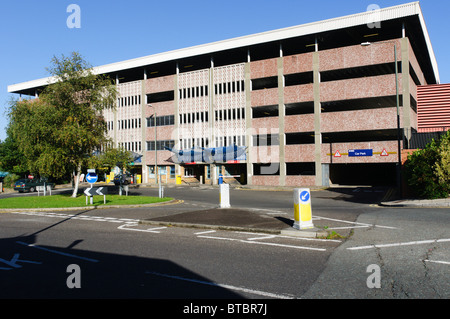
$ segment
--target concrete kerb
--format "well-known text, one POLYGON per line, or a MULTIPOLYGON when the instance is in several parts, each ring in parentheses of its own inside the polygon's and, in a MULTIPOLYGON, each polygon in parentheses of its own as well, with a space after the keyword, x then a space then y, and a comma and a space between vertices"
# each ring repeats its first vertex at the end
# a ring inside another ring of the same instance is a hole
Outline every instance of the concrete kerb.
POLYGON ((138 223, 144 225, 174 227, 202 229, 219 230, 232 231, 249 232, 270 234, 277 235, 282 235, 295 237, 312 238, 324 238, 328 236, 329 232, 325 230, 320 230, 315 228, 310 230, 297 230, 292 228, 288 228, 281 230, 267 229, 247 227, 230 226, 220 225, 195 224, 193 223, 167 222, 162 221, 140 220, 138 223))
POLYGON ((279 230, 264 229, 256 228, 242 227, 234 226, 218 225, 196 224, 192 223, 170 222, 158 221, 144 220, 140 220, 138 224, 147 225, 158 226, 177 227, 184 228, 207 229, 216 230, 235 231, 250 232, 254 232, 272 234, 280 234, 279 230))
POLYGON ((450 198, 446 199, 424 200, 401 200, 389 201, 381 202, 378 206, 386 207, 405 208, 403 207, 414 208, 450 208, 450 198))

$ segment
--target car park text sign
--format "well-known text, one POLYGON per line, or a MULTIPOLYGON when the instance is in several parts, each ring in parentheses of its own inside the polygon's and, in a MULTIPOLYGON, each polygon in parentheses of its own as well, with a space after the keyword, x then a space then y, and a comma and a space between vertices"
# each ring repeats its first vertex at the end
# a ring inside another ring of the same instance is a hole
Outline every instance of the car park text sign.
POLYGON ((348 156, 351 157, 369 157, 373 156, 373 150, 371 149, 362 149, 360 150, 349 150, 348 152, 348 156))

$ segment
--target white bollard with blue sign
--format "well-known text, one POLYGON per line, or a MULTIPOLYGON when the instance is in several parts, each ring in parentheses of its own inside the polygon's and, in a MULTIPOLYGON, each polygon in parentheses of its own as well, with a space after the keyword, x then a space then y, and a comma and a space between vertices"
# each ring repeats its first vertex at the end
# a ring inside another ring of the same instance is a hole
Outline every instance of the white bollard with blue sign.
POLYGON ((304 188, 299 189, 294 189, 294 223, 293 227, 296 229, 301 230, 314 228, 312 221, 311 195, 310 189, 304 188))

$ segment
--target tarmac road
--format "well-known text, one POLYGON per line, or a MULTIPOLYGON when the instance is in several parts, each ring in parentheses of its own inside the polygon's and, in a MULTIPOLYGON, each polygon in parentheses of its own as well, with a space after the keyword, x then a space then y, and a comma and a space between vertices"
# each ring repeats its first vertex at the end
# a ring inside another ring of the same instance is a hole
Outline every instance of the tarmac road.
MULTIPOLYGON (((174 188, 166 188, 166 196, 182 199, 181 203, 148 207, 113 208, 55 212, 36 212, 18 211, 0 215, 1 223, 2 268, 24 267, 0 271, 9 274, 22 271, 22 275, 6 277, 4 294, 14 290, 18 281, 24 285, 32 278, 40 278, 28 293, 32 296, 39 291, 39 296, 90 297, 106 296, 113 297, 184 298, 285 298, 448 298, 450 294, 448 271, 450 262, 448 227, 450 223, 450 210, 439 208, 413 208, 381 207, 377 205, 384 197, 386 189, 372 188, 344 188, 312 191, 312 200, 314 224, 335 231, 346 238, 315 242, 277 234, 292 221, 292 191, 230 190, 232 210, 218 210, 218 188, 174 188), (67 273, 60 273, 60 268, 67 264, 52 254, 56 269, 48 257, 37 254, 39 245, 50 250, 106 262, 98 263, 93 269, 90 260, 83 260, 83 270, 89 289, 69 292, 59 281, 67 277, 67 273), (172 227, 142 223, 142 221, 159 222, 184 222, 204 224, 206 219, 208 223, 227 224, 247 228, 244 232, 212 228, 172 227), (368 266, 379 266, 380 288, 368 287, 368 266), (122 276, 131 263, 135 277, 122 276), (56 291, 48 290, 48 282, 60 286, 56 291), (50 268, 40 268, 33 261, 52 265, 50 268), (255 234, 251 230, 265 228, 268 232, 255 234), (92 285, 98 276, 102 285, 92 285), (59 277, 55 279, 51 273, 59 273, 59 277)), ((141 187, 132 190, 131 194, 157 195, 158 189, 141 187)))

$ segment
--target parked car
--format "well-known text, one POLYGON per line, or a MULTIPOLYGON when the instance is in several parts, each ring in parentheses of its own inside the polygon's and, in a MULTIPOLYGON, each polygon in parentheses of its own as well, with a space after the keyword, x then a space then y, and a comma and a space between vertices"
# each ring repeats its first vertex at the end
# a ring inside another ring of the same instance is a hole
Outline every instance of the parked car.
POLYGON ((44 178, 40 178, 42 179, 21 179, 16 182, 14 186, 14 190, 21 192, 27 191, 30 192, 34 192, 37 190, 37 186, 44 186, 49 186, 53 189, 55 188, 55 184, 50 182, 49 183, 47 179, 44 178))
POLYGON ((131 174, 127 172, 128 173, 123 174, 119 174, 114 177, 114 184, 117 186, 121 184, 123 185, 127 185, 132 183, 133 178, 131 174))

